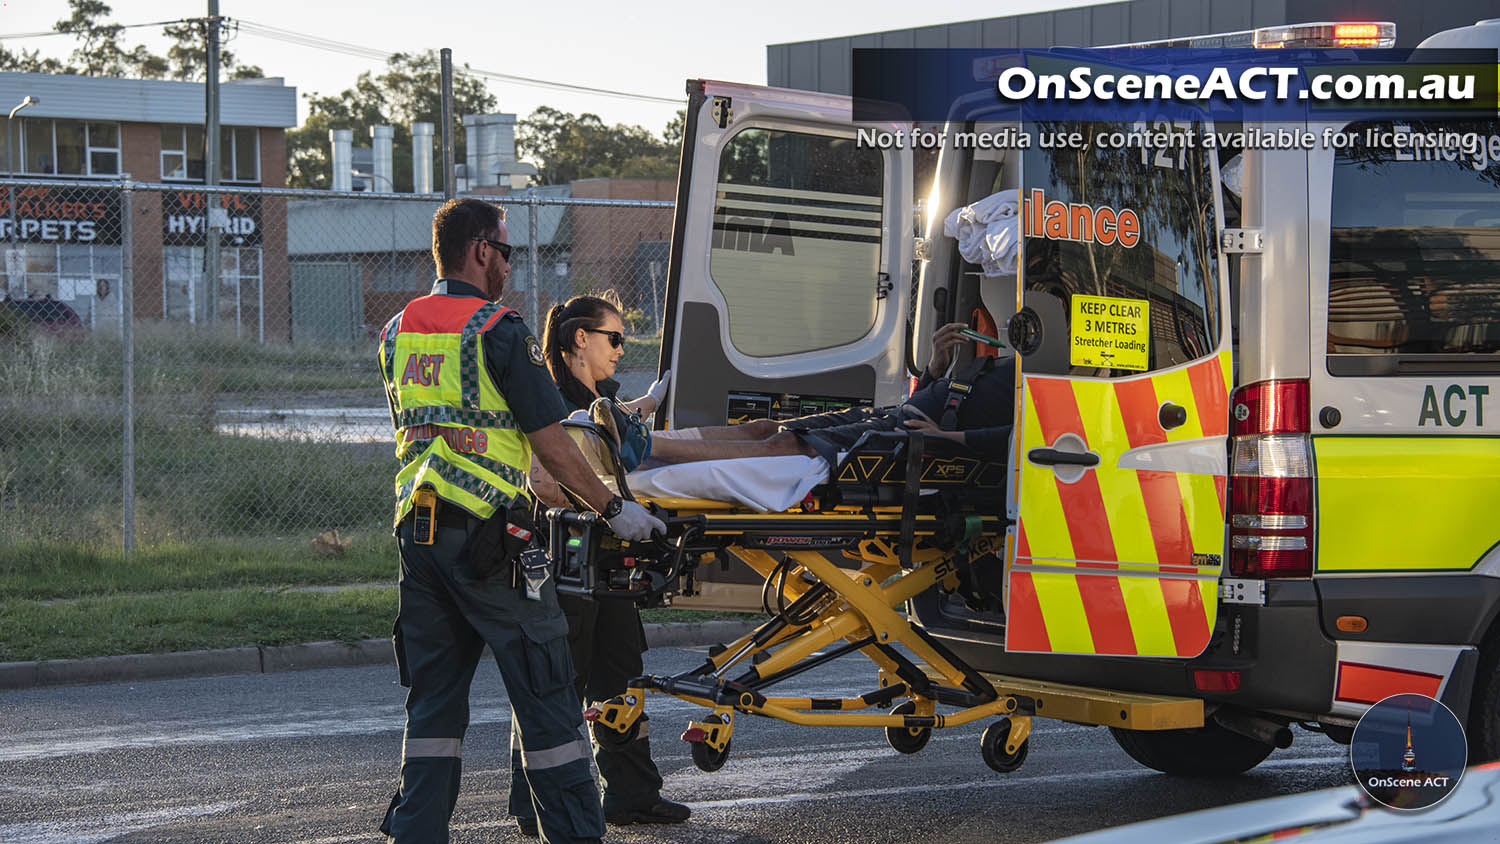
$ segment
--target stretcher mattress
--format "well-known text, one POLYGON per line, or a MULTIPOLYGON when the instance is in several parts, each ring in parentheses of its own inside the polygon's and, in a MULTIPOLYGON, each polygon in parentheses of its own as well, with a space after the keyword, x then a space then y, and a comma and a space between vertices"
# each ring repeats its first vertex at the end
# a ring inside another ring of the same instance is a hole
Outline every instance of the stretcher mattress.
POLYGON ((814 487, 828 479, 827 465, 821 458, 794 455, 729 459, 676 464, 632 473, 626 477, 631 490, 637 498, 696 498, 735 502, 761 513, 786 511, 801 502, 814 487))

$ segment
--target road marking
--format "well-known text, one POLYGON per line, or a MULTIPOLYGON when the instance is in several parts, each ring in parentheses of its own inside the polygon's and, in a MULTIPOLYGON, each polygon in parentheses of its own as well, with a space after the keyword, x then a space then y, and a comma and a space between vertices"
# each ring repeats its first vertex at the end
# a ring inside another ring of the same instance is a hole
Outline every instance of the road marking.
MULTIPOLYGON (((1004 775, 961 783, 938 783, 919 786, 881 786, 870 789, 853 789, 836 792, 797 792, 713 801, 684 801, 695 813, 761 807, 772 805, 868 798, 889 798, 902 795, 931 795, 935 793, 974 790, 1010 789, 1044 783, 1077 783, 1084 780, 1113 780, 1120 777, 1157 777, 1158 773, 1139 766, 1078 774, 1004 775)), ((1259 768, 1321 768, 1344 760, 1341 753, 1334 756, 1309 759, 1281 759, 1260 763, 1259 768)), ((718 792, 744 785, 732 782, 722 770, 716 774, 704 774, 695 768, 687 772, 700 784, 718 792)), ((347 844, 353 841, 369 841, 369 833, 318 838, 298 838, 287 844, 347 844)), ((807 764, 799 776, 804 784, 811 777, 830 777, 844 772, 831 770, 825 758, 807 764)), ((514 828, 514 819, 503 819, 453 825, 453 832, 481 829, 514 828)), ((768 785, 763 768, 744 772, 754 790, 763 790, 768 785)), ((755 757, 756 767, 782 759, 796 759, 788 757, 755 757)), ((673 774, 666 779, 678 789, 686 785, 673 774)), ((774 775, 776 781, 785 781, 784 775, 774 775)))
POLYGON ((94 844, 131 833, 145 830, 184 818, 204 817, 225 812, 246 805, 248 801, 234 801, 147 811, 123 813, 76 821, 50 821, 0 825, 0 840, 12 844, 94 844))
MULTIPOLYGON (((695 812, 719 809, 732 809, 774 804, 853 799, 871 797, 884 798, 907 794, 927 794, 972 789, 988 789, 1054 782, 1068 782, 1136 776, 1156 776, 1155 772, 1138 766, 1129 768, 1079 773, 1067 773, 1032 776, 1014 776, 998 775, 994 778, 956 783, 935 783, 907 786, 885 786, 863 789, 822 792, 801 792, 710 801, 685 801, 695 812)), ((1278 767, 1302 767, 1325 766, 1332 760, 1326 759, 1308 759, 1304 760, 1285 760, 1286 764, 1278 767)), ((824 770, 823 764, 810 764, 803 780, 813 770, 824 770)))

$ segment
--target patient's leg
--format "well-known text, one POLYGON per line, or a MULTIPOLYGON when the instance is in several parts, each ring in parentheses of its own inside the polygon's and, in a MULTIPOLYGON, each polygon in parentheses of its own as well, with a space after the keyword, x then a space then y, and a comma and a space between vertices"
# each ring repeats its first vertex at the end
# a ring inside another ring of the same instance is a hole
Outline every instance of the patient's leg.
POLYGON ((798 436, 790 432, 781 432, 764 439, 671 439, 653 438, 651 457, 667 463, 674 463, 735 458, 796 455, 816 456, 816 452, 801 441, 798 436))
POLYGON ((737 425, 707 426, 652 432, 653 440, 672 440, 693 439, 746 441, 767 439, 777 433, 781 424, 775 420, 763 419, 737 425))

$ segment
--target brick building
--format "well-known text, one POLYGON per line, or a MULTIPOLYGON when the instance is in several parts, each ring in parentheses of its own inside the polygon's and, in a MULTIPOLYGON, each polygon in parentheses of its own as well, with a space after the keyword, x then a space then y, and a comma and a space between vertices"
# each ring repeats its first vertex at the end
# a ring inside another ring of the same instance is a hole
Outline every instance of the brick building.
MULTIPOLYGON (((190 189, 204 183, 204 86, 200 83, 0 72, 0 105, 6 113, 28 96, 38 100, 6 124, 0 142, 0 174, 47 183, 0 191, 0 240, 7 254, 0 281, 7 298, 51 297, 69 303, 88 326, 119 324, 122 259, 121 191, 82 184, 124 179, 184 188, 134 191, 131 197, 134 316, 203 323, 213 302, 220 324, 234 324, 240 336, 283 340, 290 329, 285 204, 281 199, 231 191, 215 195, 225 214, 206 214, 206 194, 190 189), (206 230, 210 219, 222 229, 218 291, 205 290, 206 230)), ((296 125, 296 91, 275 78, 222 83, 220 183, 227 187, 285 187, 287 160, 285 130, 296 125)))

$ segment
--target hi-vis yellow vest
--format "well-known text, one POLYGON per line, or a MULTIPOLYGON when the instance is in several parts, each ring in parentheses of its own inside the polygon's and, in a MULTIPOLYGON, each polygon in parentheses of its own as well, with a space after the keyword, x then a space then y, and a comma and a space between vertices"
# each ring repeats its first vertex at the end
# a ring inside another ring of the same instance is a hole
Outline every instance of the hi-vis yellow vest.
POLYGON ((476 297, 429 295, 415 299, 382 330, 380 362, 396 435, 396 456, 404 463, 395 480, 397 525, 408 514, 417 488, 430 484, 441 499, 484 519, 524 495, 531 458, 530 443, 518 428, 509 407, 486 370, 482 345, 483 331, 504 318, 520 318, 512 310, 476 297))

